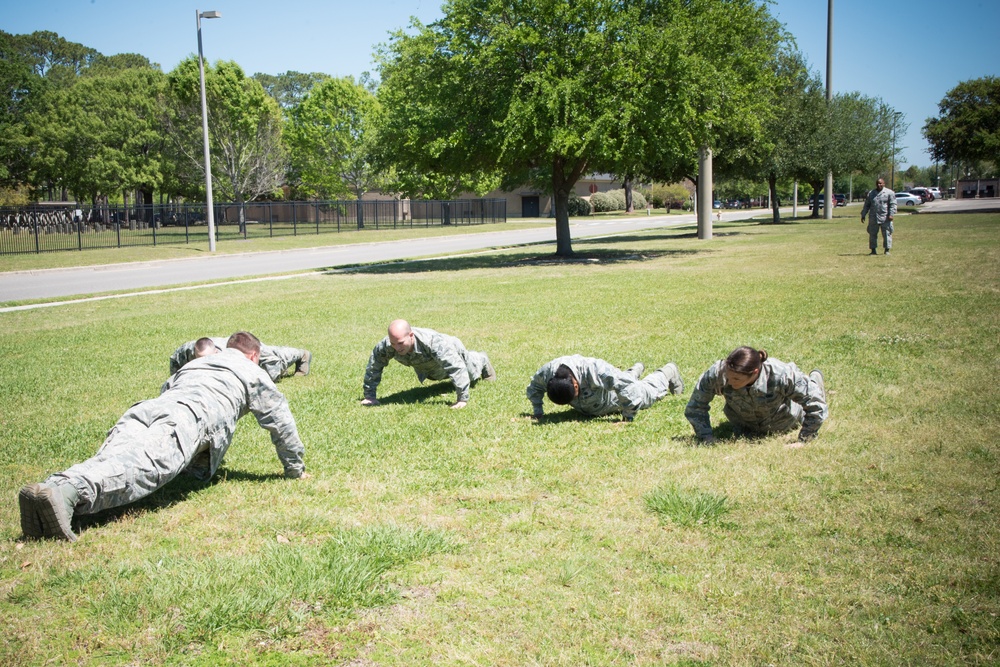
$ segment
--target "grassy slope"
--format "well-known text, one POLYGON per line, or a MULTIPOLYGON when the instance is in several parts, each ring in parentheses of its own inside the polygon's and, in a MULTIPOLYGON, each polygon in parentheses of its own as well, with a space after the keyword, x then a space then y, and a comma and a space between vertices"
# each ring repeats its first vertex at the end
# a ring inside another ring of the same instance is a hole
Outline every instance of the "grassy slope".
POLYGON ((1000 646, 1000 554, 996 388, 1000 311, 997 215, 902 217, 893 256, 868 258, 865 231, 853 218, 790 225, 716 224, 717 239, 702 243, 686 231, 654 231, 612 241, 577 242, 575 249, 603 261, 554 265, 525 250, 264 284, 96 303, 0 315, 0 435, 6 454, 0 468, 0 518, 0 664, 63 662, 182 664, 527 664, 995 664, 1000 646), (312 375, 282 382, 306 444, 311 481, 285 482, 265 434, 245 419, 218 479, 204 487, 182 479, 132 508, 87 523, 78 544, 21 543, 14 497, 19 486, 89 456, 128 405, 157 393, 172 349, 185 340, 239 329, 255 330, 265 342, 308 347, 315 353, 312 375), (536 367, 558 355, 580 352, 627 366, 640 359, 651 369, 673 359, 690 387, 702 370, 740 343, 762 347, 778 358, 825 370, 832 417, 811 446, 789 451, 784 437, 695 448, 682 412, 687 397, 669 397, 627 426, 610 418, 585 422, 549 405, 553 420, 530 423, 524 389, 536 367), (357 406, 366 357, 390 320, 398 316, 457 335, 471 348, 488 351, 501 379, 474 388, 469 408, 450 412, 448 385, 417 386, 411 372, 395 364, 387 370, 376 410, 357 406), (644 497, 671 484, 686 493, 725 496, 732 510, 719 522, 684 528, 647 511, 644 497))

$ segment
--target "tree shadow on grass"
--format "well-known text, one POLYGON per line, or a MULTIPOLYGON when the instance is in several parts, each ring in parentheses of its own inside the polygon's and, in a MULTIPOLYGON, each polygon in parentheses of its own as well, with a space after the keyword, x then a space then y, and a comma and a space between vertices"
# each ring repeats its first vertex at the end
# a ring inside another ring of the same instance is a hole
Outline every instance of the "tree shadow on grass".
POLYGON ((74 516, 73 526, 81 533, 91 528, 104 526, 130 516, 137 516, 150 512, 157 512, 187 500, 189 496, 223 482, 254 482, 259 483, 285 479, 283 473, 279 472, 264 474, 228 469, 223 466, 219 468, 215 475, 210 480, 200 480, 190 475, 181 473, 173 480, 153 493, 133 503, 109 509, 94 514, 74 516))
MULTIPOLYGON (((438 272, 479 269, 515 268, 544 265, 604 265, 631 262, 643 262, 663 257, 691 255, 707 252, 706 250, 634 250, 596 249, 591 251, 575 253, 573 257, 567 258, 558 257, 554 254, 510 254, 457 257, 423 260, 404 260, 373 265, 323 269, 325 276, 346 273, 384 274, 438 272)), ((635 238, 645 241, 650 239, 635 238)))

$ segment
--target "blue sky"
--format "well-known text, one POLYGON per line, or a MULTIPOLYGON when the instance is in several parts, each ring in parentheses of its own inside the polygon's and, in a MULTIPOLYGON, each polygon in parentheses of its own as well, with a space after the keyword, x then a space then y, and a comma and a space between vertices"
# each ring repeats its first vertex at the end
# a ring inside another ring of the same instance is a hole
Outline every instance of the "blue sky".
MULTIPOLYGON (((223 18, 202 22, 205 58, 235 60, 249 74, 260 72, 276 74, 291 70, 355 76, 374 70, 372 55, 376 45, 386 40, 390 31, 406 27, 412 15, 427 23, 440 17, 441 0, 286 0, 277 3, 260 0, 205 0, 196 4, 183 0, 4 0, 0 29, 16 34, 47 30, 105 53, 138 52, 168 71, 197 49, 195 10, 219 10, 223 18)), ((856 91, 881 98, 903 114, 910 129, 899 137, 905 164, 927 165, 931 163, 920 130, 926 119, 938 113, 937 103, 960 81, 1000 73, 1000 0, 834 0, 833 85, 835 92, 856 91)), ((827 0, 775 0, 770 9, 792 35, 814 68, 825 78, 827 0)))

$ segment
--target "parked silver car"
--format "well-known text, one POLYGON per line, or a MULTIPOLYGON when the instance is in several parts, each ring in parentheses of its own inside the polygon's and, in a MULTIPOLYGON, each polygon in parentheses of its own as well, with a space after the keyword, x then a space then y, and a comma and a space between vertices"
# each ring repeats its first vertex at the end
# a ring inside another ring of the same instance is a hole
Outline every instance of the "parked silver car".
POLYGON ((896 200, 897 206, 919 206, 922 202, 921 198, 917 195, 905 192, 896 193, 896 200))

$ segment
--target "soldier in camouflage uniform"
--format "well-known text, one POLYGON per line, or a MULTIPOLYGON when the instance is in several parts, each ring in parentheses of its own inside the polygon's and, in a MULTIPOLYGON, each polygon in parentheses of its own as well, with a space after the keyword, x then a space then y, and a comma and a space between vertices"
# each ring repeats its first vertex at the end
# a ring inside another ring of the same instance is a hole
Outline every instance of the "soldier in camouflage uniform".
POLYGON ((891 190, 885 187, 884 178, 879 178, 876 183, 876 187, 867 194, 861 213, 861 222, 865 222, 866 216, 870 213, 868 226, 870 254, 877 255, 877 242, 880 229, 883 239, 884 253, 889 255, 892 245, 893 221, 897 208, 895 193, 891 190))
MULTIPOLYGON (((311 353, 307 350, 290 347, 271 346, 261 343, 259 364, 268 374, 272 381, 276 382, 286 375, 294 364, 294 376, 306 376, 310 371, 311 353)), ((226 348, 228 338, 218 337, 206 338, 186 343, 173 352, 170 358, 170 375, 174 374, 189 361, 226 348)))
POLYGON ((70 522, 74 515, 90 514, 137 501, 169 482, 182 471, 206 481, 217 471, 231 442, 238 420, 249 411, 262 428, 268 431, 287 478, 306 477, 303 459, 304 447, 286 400, 259 365, 259 341, 250 334, 239 332, 230 337, 227 349, 190 362, 165 382, 160 397, 144 401, 131 407, 111 430, 95 457, 52 475, 44 483, 25 486, 19 495, 22 530, 27 538, 52 537, 75 541, 70 522))
POLYGON ((801 427, 796 446, 812 440, 828 414, 823 376, 819 370, 812 370, 808 376, 798 369, 794 363, 785 363, 768 357, 765 351, 742 346, 709 368, 699 379, 685 411, 686 416, 700 441, 708 443, 715 441, 709 416, 709 405, 715 396, 722 395, 725 400, 723 411, 737 435, 783 433, 801 427))
POLYGON ((393 358, 405 366, 412 367, 421 383, 426 379, 439 380, 451 379, 457 394, 457 401, 449 407, 459 409, 468 405, 470 385, 479 380, 495 381, 496 373, 486 353, 467 350, 458 338, 426 328, 413 328, 403 319, 392 321, 388 329, 388 335, 374 347, 367 366, 363 384, 364 396, 362 405, 370 406, 379 405, 376 394, 384 369, 393 358))
POLYGON ((543 398, 546 394, 555 404, 568 405, 586 416, 601 416, 620 413, 626 421, 631 421, 638 410, 648 408, 669 393, 678 394, 683 393, 683 384, 676 365, 671 362, 640 380, 644 367, 640 362, 625 372, 601 359, 573 355, 558 358, 541 367, 530 382, 526 394, 533 407, 533 416, 538 419, 544 415, 543 398))

